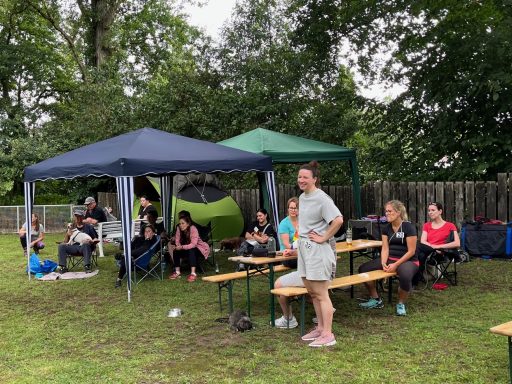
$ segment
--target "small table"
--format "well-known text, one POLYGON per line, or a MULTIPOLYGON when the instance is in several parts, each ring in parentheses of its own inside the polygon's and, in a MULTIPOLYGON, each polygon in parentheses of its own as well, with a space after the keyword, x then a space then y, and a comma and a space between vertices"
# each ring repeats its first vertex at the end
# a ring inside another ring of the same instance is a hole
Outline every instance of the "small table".
MULTIPOLYGON (((249 317, 251 312, 250 299, 250 279, 253 275, 262 274, 267 270, 269 271, 268 275, 270 292, 274 287, 274 265, 283 262, 297 259, 297 256, 283 256, 282 252, 278 252, 275 257, 251 257, 241 256, 229 257, 228 260, 238 263, 242 263, 246 266, 247 276, 246 280, 247 286, 247 310, 249 317), (249 271, 251 266, 257 271, 251 273, 249 271)), ((270 300, 269 300, 271 320, 271 325, 275 326, 275 310, 274 306, 275 304, 274 295, 270 293, 270 300)))
POLYGON ((503 335, 508 337, 509 357, 509 369, 510 381, 512 384, 512 321, 505 323, 499 325, 492 328, 490 328, 490 332, 495 333, 493 334, 503 335))
MULTIPOLYGON (((369 254, 366 250, 370 249, 373 250, 382 247, 382 241, 372 240, 368 240, 360 239, 358 240, 353 240, 350 246, 345 242, 340 242, 336 243, 336 252, 339 253, 345 252, 349 252, 350 260, 350 275, 354 275, 354 267, 353 262, 356 257, 358 257, 369 254), (358 252, 358 256, 354 256, 354 252, 358 252)), ((355 297, 354 296, 354 289, 352 285, 351 290, 351 298, 355 297)))

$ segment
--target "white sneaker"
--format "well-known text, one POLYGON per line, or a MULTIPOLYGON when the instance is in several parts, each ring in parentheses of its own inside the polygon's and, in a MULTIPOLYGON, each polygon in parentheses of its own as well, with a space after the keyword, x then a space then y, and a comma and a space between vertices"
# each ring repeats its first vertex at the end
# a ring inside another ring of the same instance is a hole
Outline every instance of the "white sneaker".
POLYGON ((288 321, 286 317, 282 316, 281 317, 275 320, 275 327, 281 329, 294 328, 298 326, 298 322, 294 316, 288 321))
MULTIPOLYGON (((313 317, 315 318, 312 318, 312 322, 315 324, 318 324, 318 320, 317 317, 313 317)), ((336 308, 333 307, 333 315, 336 311, 336 308)))

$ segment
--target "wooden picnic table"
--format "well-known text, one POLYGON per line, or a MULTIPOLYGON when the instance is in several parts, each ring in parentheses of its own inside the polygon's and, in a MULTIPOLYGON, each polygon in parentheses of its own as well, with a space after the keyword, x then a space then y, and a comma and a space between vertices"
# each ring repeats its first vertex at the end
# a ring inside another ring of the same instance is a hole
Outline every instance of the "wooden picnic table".
MULTIPOLYGON (((283 256, 282 252, 276 252, 276 257, 263 257, 241 256, 229 257, 228 260, 238 263, 243 263, 246 268, 247 278, 246 276, 247 292, 247 311, 249 316, 251 315, 250 296, 250 277, 260 274, 268 275, 269 285, 269 291, 274 288, 274 266, 285 261, 296 260, 298 256, 283 256)), ((271 325, 274 326, 275 322, 275 304, 274 295, 270 294, 269 302, 271 325)))
POLYGON ((490 328, 490 332, 494 333, 495 334, 506 336, 508 337, 509 357, 509 370, 510 380, 511 384, 512 384, 512 321, 509 321, 509 322, 501 324, 497 326, 490 328))
MULTIPOLYGON (((358 257, 364 256, 373 257, 375 256, 375 251, 382 247, 382 241, 372 240, 359 239, 357 240, 353 240, 350 245, 345 242, 340 242, 336 243, 336 252, 339 253, 348 252, 350 260, 350 275, 354 275, 354 259, 358 257)), ((354 288, 355 287, 351 286, 351 298, 355 297, 354 296, 354 288)))

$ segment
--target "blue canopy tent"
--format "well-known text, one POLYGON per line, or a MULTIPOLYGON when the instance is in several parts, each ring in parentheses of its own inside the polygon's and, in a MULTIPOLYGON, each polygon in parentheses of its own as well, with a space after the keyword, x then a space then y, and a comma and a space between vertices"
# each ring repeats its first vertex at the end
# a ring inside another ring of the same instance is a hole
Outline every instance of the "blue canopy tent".
MULTIPOLYGON (((181 136, 150 128, 144 128, 82 147, 27 167, 24 173, 25 213, 26 217, 31 217, 35 189, 34 182, 58 179, 72 179, 78 177, 115 177, 116 179, 123 231, 123 243, 129 245, 132 222, 133 198, 133 177, 147 175, 160 177, 162 196, 162 207, 164 222, 168 227, 171 216, 170 206, 172 175, 186 173, 207 173, 256 172, 262 176, 269 196, 270 208, 277 215, 277 209, 274 176, 272 168, 272 161, 270 157, 235 149, 209 142, 181 136)), ((131 247, 125 247, 125 253, 128 276, 128 301, 131 301, 131 247)), ((30 238, 30 226, 27 226, 27 238, 30 238)), ((31 251, 27 248, 27 263, 31 251)))

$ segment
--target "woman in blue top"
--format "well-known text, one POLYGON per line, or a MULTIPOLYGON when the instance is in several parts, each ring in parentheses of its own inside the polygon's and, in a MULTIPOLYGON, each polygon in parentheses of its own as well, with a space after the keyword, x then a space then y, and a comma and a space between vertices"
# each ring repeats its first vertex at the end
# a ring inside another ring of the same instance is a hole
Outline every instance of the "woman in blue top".
MULTIPOLYGON (((298 239, 298 219, 299 199, 296 197, 291 197, 287 203, 288 211, 288 215, 279 223, 278 233, 280 245, 280 250, 283 251, 286 249, 291 249, 296 248, 296 243, 298 239), (295 246, 293 245, 295 241, 295 246)), ((282 263, 291 268, 296 268, 297 264, 296 260, 292 260, 282 263)))

